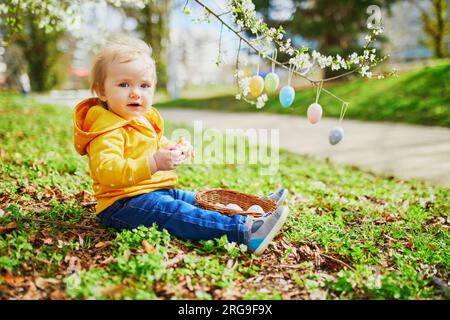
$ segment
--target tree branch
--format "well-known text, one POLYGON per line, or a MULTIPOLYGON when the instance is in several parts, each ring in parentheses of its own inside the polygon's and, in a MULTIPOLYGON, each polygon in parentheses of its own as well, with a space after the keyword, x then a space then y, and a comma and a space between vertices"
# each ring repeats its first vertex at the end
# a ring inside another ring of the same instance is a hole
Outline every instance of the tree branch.
MULTIPOLYGON (((194 0, 196 2, 217 19, 238 37, 244 42, 259 55, 280 67, 285 69, 285 70, 289 71, 288 67, 276 60, 264 54, 259 50, 252 45, 249 40, 243 37, 240 33, 246 30, 237 31, 221 18, 221 15, 218 15, 200 0, 194 0)), ((296 71, 293 71, 293 73, 307 80, 312 84, 317 84, 321 82, 325 82, 335 80, 349 75, 358 71, 361 68, 359 67, 355 69, 340 75, 334 77, 317 80, 313 80, 303 75, 296 71)))

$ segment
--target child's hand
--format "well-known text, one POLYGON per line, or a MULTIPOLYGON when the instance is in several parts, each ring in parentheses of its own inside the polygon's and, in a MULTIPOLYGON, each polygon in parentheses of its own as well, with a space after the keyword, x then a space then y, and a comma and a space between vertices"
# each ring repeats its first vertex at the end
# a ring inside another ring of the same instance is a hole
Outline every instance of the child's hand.
POLYGON ((172 150, 162 149, 153 156, 149 158, 150 166, 152 174, 158 171, 163 170, 171 170, 175 169, 184 161, 184 157, 181 153, 181 150, 172 150))
POLYGON ((191 145, 189 141, 186 141, 184 137, 180 137, 180 138, 177 144, 169 149, 170 150, 181 150, 182 154, 183 156, 184 154, 184 160, 188 159, 191 155, 194 159, 195 158, 195 154, 193 146, 191 145))
POLYGON ((179 147, 180 151, 181 150, 185 160, 188 159, 191 155, 194 159, 195 158, 195 154, 193 146, 191 145, 189 141, 185 141, 183 145, 182 143, 179 147))

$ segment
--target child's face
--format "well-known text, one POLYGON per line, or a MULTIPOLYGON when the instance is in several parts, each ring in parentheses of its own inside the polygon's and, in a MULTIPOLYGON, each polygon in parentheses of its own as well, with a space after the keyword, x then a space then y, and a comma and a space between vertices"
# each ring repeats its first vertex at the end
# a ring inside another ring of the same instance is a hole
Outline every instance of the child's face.
POLYGON ((126 63, 112 62, 108 67, 104 87, 99 90, 98 95, 101 100, 107 102, 108 109, 125 119, 130 120, 143 115, 151 105, 153 101, 154 89, 155 85, 152 80, 152 74, 154 71, 150 58, 144 56, 140 56, 126 63))

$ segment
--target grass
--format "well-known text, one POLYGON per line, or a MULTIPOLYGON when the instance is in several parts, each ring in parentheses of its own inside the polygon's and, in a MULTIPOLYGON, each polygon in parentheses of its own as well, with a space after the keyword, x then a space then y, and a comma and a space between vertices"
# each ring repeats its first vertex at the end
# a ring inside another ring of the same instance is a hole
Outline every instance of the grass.
MULTIPOLYGON (((373 79, 368 80, 359 78, 345 83, 326 85, 325 88, 341 98, 351 103, 346 113, 346 118, 373 121, 385 121, 402 122, 414 124, 450 127, 450 63, 446 60, 441 64, 409 72, 396 77, 381 80, 373 79)), ((283 108, 280 104, 277 96, 272 96, 263 109, 257 110, 254 106, 242 101, 236 100, 233 95, 227 95, 198 99, 180 99, 158 103, 157 107, 177 107, 198 109, 221 110, 240 112, 269 112, 300 115, 305 117, 308 106, 315 100, 315 93, 312 88, 297 90, 295 101, 291 108, 283 108)), ((323 116, 328 117, 340 117, 341 102, 322 92, 319 103, 323 106, 323 116)))
MULTIPOLYGON (((0 299, 217 299, 221 298, 264 299, 448 299, 449 249, 449 188, 432 186, 420 180, 403 181, 392 177, 379 176, 353 167, 337 165, 309 157, 281 151, 279 173, 274 176, 259 176, 258 166, 226 165, 185 166, 178 169, 179 188, 196 191, 214 187, 224 187, 263 195, 282 185, 288 188, 290 215, 282 234, 260 258, 249 254, 243 248, 222 238, 198 243, 177 239, 153 226, 118 233, 102 228, 95 219, 91 186, 86 159, 78 156, 73 149, 71 113, 67 108, 31 104, 19 96, 0 94, 0 156, 0 299)), ((176 127, 168 122, 170 131, 176 127)))

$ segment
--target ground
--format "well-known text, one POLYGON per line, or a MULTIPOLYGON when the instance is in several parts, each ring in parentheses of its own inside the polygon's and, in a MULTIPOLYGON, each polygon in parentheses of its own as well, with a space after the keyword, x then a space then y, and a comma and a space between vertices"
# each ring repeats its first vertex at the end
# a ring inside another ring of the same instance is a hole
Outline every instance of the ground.
POLYGON ((261 257, 252 256, 242 247, 229 242, 224 238, 196 243, 173 238, 165 231, 152 227, 118 233, 103 228, 95 218, 93 197, 86 159, 77 155, 73 147, 70 109, 39 105, 10 94, 0 94, 1 175, 0 184, 0 299, 102 299, 106 298, 155 299, 183 298, 206 299, 441 299, 448 298, 449 250, 449 188, 434 186, 419 180, 404 181, 390 176, 380 176, 349 166, 343 166, 284 151, 280 152, 280 170, 277 176, 259 176, 258 166, 221 165, 185 166, 177 170, 180 180, 179 188, 197 191, 215 187, 223 187, 261 195, 283 186, 289 189, 288 203, 290 216, 280 235, 261 257))

